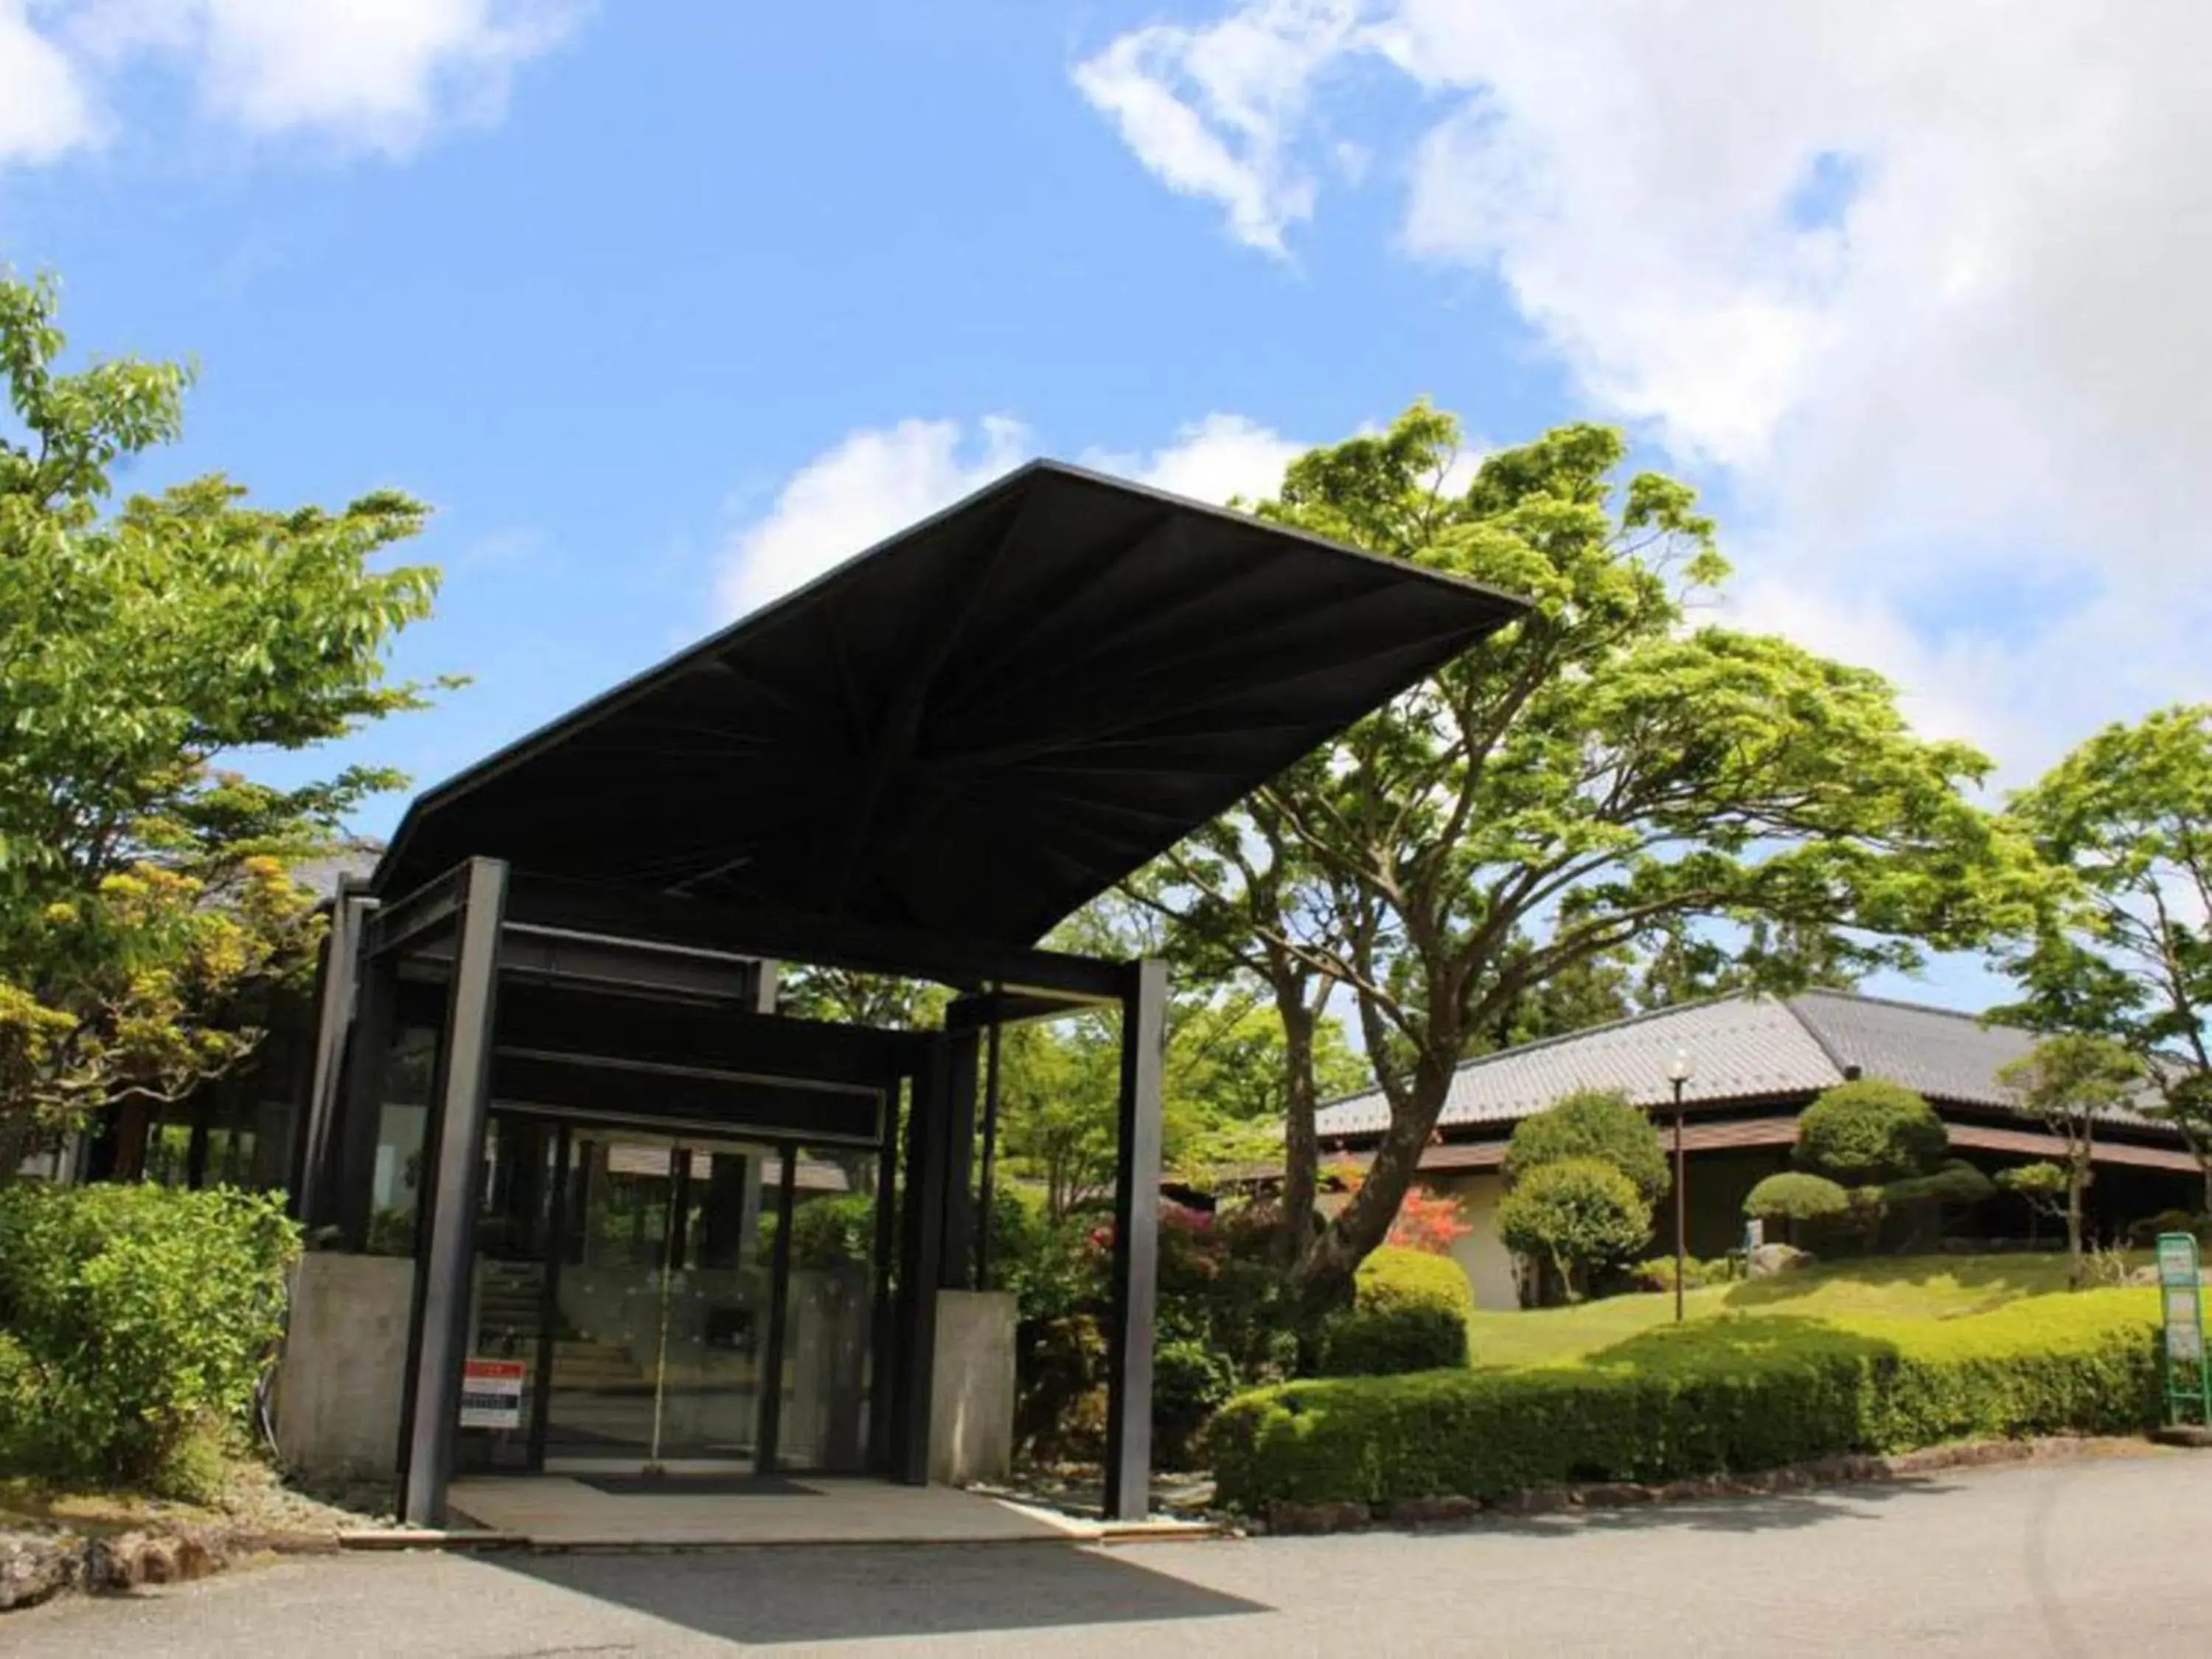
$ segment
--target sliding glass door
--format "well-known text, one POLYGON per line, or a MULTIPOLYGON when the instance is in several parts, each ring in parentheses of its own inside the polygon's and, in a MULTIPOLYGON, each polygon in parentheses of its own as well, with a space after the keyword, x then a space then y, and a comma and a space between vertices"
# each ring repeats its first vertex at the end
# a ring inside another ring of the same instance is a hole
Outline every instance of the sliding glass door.
POLYGON ((873 1150, 784 1146, 619 1128, 502 1110, 490 1122, 479 1212, 475 1307, 459 1465, 462 1469, 603 1473, 750 1471, 771 1456, 778 1468, 857 1474, 867 1466, 880 1230, 878 1159, 873 1150))

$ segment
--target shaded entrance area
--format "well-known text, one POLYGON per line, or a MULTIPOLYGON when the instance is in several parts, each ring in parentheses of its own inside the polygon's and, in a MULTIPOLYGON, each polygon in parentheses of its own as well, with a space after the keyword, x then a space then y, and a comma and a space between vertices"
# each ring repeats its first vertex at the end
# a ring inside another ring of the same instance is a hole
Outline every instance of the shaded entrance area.
POLYGON ((939 1350, 991 1325, 945 1316, 957 1297, 987 1291, 999 1027, 1091 1006, 1118 1010, 1121 1027, 1106 1510, 1140 1517, 1146 1505, 1165 969, 1041 950, 1043 933, 1349 722, 1516 616, 1518 603, 1479 586, 1048 463, 1027 467, 420 797, 366 887, 343 892, 332 920, 297 1197, 319 1243, 412 1261, 397 1442, 406 1517, 442 1523, 455 1480, 488 1472, 870 1474, 917 1486, 938 1466, 932 1424, 974 1413, 933 1410, 990 1367, 939 1350), (935 982, 952 993, 935 1030, 890 1030, 789 1018, 775 990, 790 965, 935 982))
POLYGON ((550 1475, 533 1480, 471 1478, 453 1482, 449 1500, 456 1517, 538 1547, 714 1548, 794 1544, 1081 1541, 1096 1530, 1048 1513, 941 1486, 905 1486, 854 1478, 751 1477, 742 1481, 713 1477, 605 1480, 550 1475))

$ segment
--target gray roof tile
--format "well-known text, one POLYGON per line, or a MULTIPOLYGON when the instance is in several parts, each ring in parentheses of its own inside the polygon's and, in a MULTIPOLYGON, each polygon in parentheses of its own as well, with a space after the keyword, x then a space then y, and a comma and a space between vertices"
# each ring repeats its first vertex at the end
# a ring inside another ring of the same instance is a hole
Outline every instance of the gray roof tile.
MULTIPOLYGON (((1672 1098, 1667 1069, 1678 1046, 1691 1052, 1693 1069, 1684 1098, 1693 1103, 1811 1095, 1844 1079, 1844 1066, 1902 1083, 1941 1103, 2005 1110, 2016 1108, 1996 1079, 2001 1067, 2027 1052, 2034 1036, 2014 1028, 1984 1025, 1972 1014, 1839 992, 1815 991, 1782 1000, 1742 995, 1667 1009, 1476 1058, 1458 1069, 1439 1119, 1442 1128, 1510 1124, 1577 1089, 1619 1089, 1638 1106, 1662 1106, 1672 1098)), ((1388 1109, 1379 1091, 1370 1091, 1322 1107, 1316 1125, 1323 1139, 1377 1133, 1388 1123, 1388 1109)))

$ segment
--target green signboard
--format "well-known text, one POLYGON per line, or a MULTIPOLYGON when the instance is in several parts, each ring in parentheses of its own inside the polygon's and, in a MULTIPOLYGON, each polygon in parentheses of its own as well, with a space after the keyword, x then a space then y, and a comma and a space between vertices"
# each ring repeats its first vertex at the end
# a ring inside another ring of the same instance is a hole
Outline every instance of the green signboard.
POLYGON ((2157 1259, 2164 1318, 2164 1355, 2169 1422, 2191 1421, 2212 1426, 2212 1368, 2207 1365, 2203 1324, 2200 1268, 2197 1238, 2187 1233, 2166 1233, 2157 1238, 2157 1259))

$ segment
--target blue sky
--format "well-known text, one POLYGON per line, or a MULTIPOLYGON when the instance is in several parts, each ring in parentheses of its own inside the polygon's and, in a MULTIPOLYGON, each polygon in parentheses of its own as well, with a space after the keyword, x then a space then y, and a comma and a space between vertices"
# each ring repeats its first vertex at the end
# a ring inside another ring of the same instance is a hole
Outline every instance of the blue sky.
MULTIPOLYGON (((475 685, 360 745, 428 782, 1029 453, 1090 459, 1200 494, 1261 488, 1295 447, 1340 437, 1428 394, 1494 442, 1585 415, 1626 422, 1650 459, 1708 486, 1744 569, 1741 615, 1892 672, 1929 727, 1977 738, 2022 777, 2098 721, 2204 690, 2196 593, 2177 605, 2171 578, 2203 565, 2184 525, 2205 410, 2193 313, 2179 342, 2158 273, 2056 240, 2108 177, 2133 179, 2159 227, 2203 184, 2157 170, 2172 133, 2112 116, 2059 167, 2017 161, 2023 131, 2064 141, 2066 100, 2116 84, 2182 120, 2204 101, 2102 35, 2014 46, 1989 99, 1917 100, 1925 64, 1958 62, 1958 28, 1897 5, 1883 52, 1856 54, 1785 26, 1692 25, 1656 44, 1635 7, 1600 8, 1570 54, 1532 8, 1474 0, 1216 0, 1185 4, 860 0, 831 8, 473 0, 0 0, 0 258, 64 276, 66 325, 81 348, 198 359, 188 436, 143 482, 220 466, 280 504, 401 486, 438 508, 419 553, 447 570, 440 615, 404 642, 403 672, 471 673, 475 685)), ((2097 247, 2123 246, 2106 190, 2097 247)))

